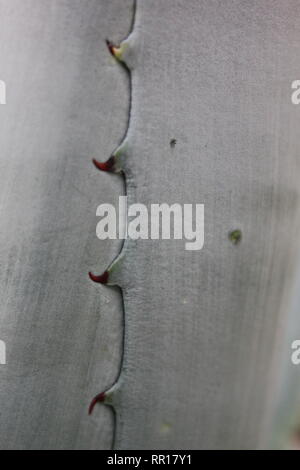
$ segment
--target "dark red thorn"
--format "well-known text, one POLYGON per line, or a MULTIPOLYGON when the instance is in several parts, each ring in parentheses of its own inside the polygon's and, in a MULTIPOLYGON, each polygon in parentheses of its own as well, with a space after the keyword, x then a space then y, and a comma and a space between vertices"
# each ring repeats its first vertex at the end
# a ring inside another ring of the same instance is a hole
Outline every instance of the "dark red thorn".
POLYGON ((91 415, 96 404, 99 403, 103 403, 105 400, 105 396, 106 398, 105 392, 103 392, 94 397, 90 404, 88 413, 91 415))
POLYGON ((91 272, 89 272, 89 276, 92 281, 97 283, 106 284, 107 284, 109 277, 109 272, 107 271, 106 270, 103 274, 99 275, 95 275, 91 272))
POLYGON ((112 42, 107 39, 106 38, 106 43, 109 50, 111 54, 115 57, 114 49, 117 47, 112 43, 112 42))
POLYGON ((114 169, 115 162, 115 158, 116 157, 112 156, 105 162, 98 162, 97 160, 93 159, 93 162, 96 168, 102 171, 113 171, 114 169))

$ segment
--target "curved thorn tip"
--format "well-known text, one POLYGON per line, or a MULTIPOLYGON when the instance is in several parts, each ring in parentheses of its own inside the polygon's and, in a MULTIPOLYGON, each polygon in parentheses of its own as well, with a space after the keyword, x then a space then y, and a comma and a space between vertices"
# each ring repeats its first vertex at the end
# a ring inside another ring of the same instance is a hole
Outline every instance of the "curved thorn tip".
POLYGON ((102 171, 108 171, 106 172, 113 171, 114 171, 115 159, 115 158, 116 157, 112 156, 105 162, 100 162, 95 159, 92 160, 96 168, 102 171))
POLYGON ((107 284, 109 277, 109 272, 107 271, 106 270, 103 274, 99 275, 95 275, 91 272, 89 272, 89 276, 92 281, 97 283, 106 284, 107 284))
POLYGON ((106 43, 109 50, 111 54, 115 57, 116 57, 116 50, 118 49, 112 42, 107 39, 106 38, 106 43))
POLYGON ((95 396, 91 402, 89 407, 88 414, 91 415, 93 411, 96 404, 99 403, 103 403, 105 400, 105 392, 103 392, 95 396))

